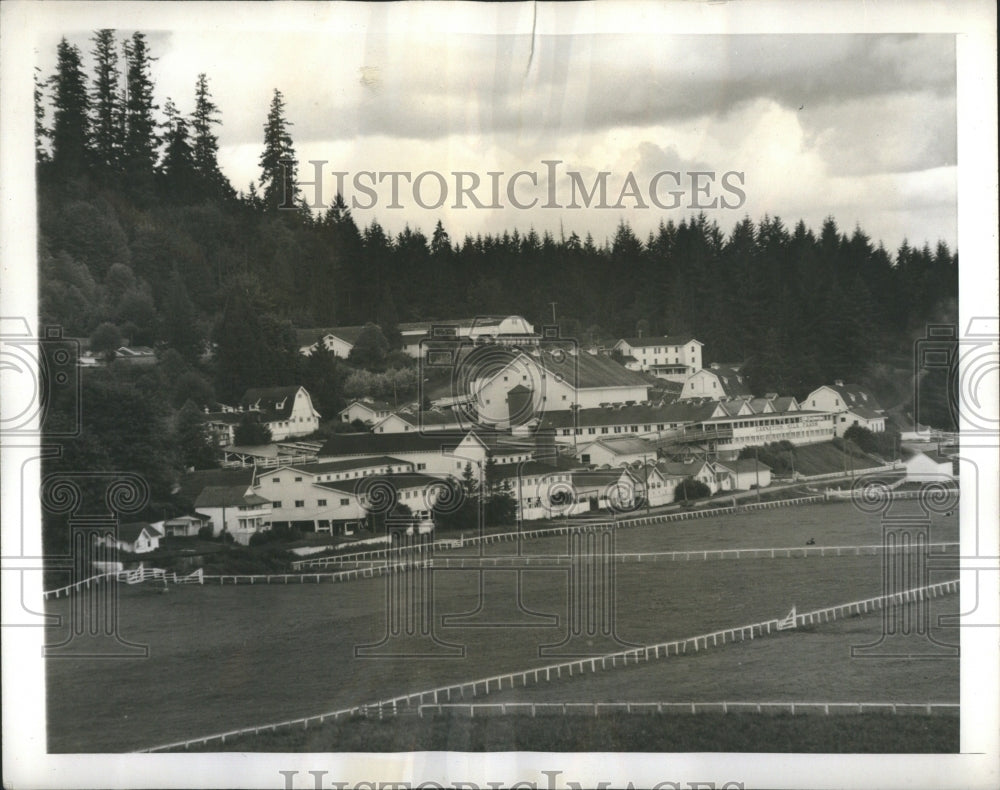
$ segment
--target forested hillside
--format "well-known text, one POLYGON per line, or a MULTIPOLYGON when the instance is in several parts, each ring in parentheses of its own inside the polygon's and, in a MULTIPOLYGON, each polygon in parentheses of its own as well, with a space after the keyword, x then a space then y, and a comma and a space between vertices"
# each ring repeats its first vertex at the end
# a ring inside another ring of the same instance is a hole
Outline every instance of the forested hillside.
POLYGON ((121 41, 112 30, 95 32, 87 70, 82 53, 64 40, 59 46, 56 74, 36 74, 40 320, 88 340, 97 353, 124 344, 153 346, 160 361, 152 368, 125 371, 117 364, 84 373, 87 439, 68 449, 63 463, 123 464, 107 434, 129 397, 131 420, 146 421, 150 445, 140 454, 156 458, 156 477, 164 487, 173 472, 193 459, 183 448, 183 430, 194 431, 193 408, 215 399, 232 400, 248 386, 305 383, 326 418, 339 406, 350 369, 329 360, 309 362, 296 353, 293 328, 378 323, 392 341, 398 322, 497 313, 521 314, 537 325, 549 321, 555 300, 563 333, 587 345, 635 334, 692 334, 705 343, 705 361, 744 362, 754 390, 803 395, 818 384, 838 377, 868 384, 894 404, 907 398, 913 343, 927 323, 957 320, 958 260, 948 245, 919 242, 889 252, 859 229, 839 229, 833 217, 817 229, 775 217, 745 218, 725 229, 701 216, 663 219, 657 231, 641 239, 624 223, 612 239, 594 241, 582 227, 559 239, 523 227, 495 236, 451 238, 440 222, 432 229, 360 226, 341 200, 322 214, 277 208, 294 169, 280 164, 295 159, 294 124, 277 89, 269 107, 261 107, 261 177, 249 185, 231 185, 218 165, 219 134, 226 117, 211 95, 211 75, 200 75, 187 97, 160 96, 150 74, 153 54, 141 32, 121 41))

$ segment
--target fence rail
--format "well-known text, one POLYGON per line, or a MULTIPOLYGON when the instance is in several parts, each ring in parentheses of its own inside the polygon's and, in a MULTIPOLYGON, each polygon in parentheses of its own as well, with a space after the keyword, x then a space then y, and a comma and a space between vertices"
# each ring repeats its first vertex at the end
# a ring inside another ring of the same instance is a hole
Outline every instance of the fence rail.
POLYGON ((842 702, 724 701, 658 702, 571 702, 537 703, 518 702, 506 703, 455 703, 421 704, 411 712, 422 718, 427 714, 453 713, 471 718, 501 715, 580 715, 597 716, 616 713, 639 714, 658 714, 749 713, 762 714, 787 713, 793 715, 829 715, 885 712, 895 714, 944 715, 958 715, 960 711, 959 703, 842 702))
MULTIPOLYGON (((450 549, 458 547, 488 545, 525 539, 529 540, 550 537, 589 530, 646 526, 710 517, 772 509, 828 501, 825 493, 811 496, 712 508, 705 508, 680 512, 609 520, 568 522, 557 526, 511 532, 489 534, 463 538, 456 547, 454 540, 440 540, 429 544, 436 550, 450 549)), ((320 567, 364 560, 380 559, 401 549, 380 549, 364 552, 294 561, 291 566, 297 569, 320 567)))
POLYGON ((774 619, 700 635, 612 653, 597 657, 578 659, 406 694, 368 704, 346 708, 322 714, 254 727, 250 727, 145 749, 149 752, 188 748, 217 742, 223 744, 229 738, 300 727, 304 729, 343 717, 397 715, 405 707, 414 711, 424 704, 438 705, 452 702, 453 697, 463 700, 496 691, 558 679, 596 673, 597 669, 605 670, 671 656, 692 654, 723 644, 746 641, 780 632, 787 635, 790 629, 829 622, 957 592, 960 581, 956 579, 794 615, 793 624, 786 624, 784 620, 774 619))
MULTIPOLYGON (((137 571, 121 571, 97 575, 69 586, 43 592, 44 599, 55 598, 85 589, 102 582, 112 580, 132 584, 154 579, 164 579, 175 584, 244 585, 277 585, 344 582, 368 578, 378 578, 390 573, 400 573, 415 568, 453 569, 510 568, 543 568, 572 564, 571 555, 504 555, 492 557, 469 557, 421 559, 410 558, 390 564, 375 559, 366 565, 338 571, 278 574, 204 574, 202 568, 184 577, 158 569, 146 569, 141 574, 137 571)), ((888 548, 880 544, 850 546, 812 546, 674 551, 666 552, 623 553, 614 555, 617 561, 638 563, 738 559, 796 559, 809 557, 876 556, 888 548)), ((960 546, 960 542, 936 542, 920 545, 901 544, 887 549, 890 554, 904 554, 919 551, 942 555, 960 546)))

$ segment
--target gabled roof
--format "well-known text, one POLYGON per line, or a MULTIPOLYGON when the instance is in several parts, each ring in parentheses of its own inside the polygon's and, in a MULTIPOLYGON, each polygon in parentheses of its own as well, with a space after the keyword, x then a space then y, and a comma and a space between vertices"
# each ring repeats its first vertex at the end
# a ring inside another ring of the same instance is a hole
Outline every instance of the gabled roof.
POLYGON ((699 345, 704 345, 699 341, 695 340, 691 335, 679 335, 677 336, 664 336, 630 337, 620 339, 632 347, 668 346, 683 346, 693 342, 699 345))
POLYGON ((717 461, 717 465, 726 469, 739 473, 746 473, 744 472, 755 473, 758 469, 761 471, 770 471, 770 467, 763 463, 751 458, 745 459, 737 459, 729 461, 717 461))
POLYGON ((854 414, 866 420, 871 420, 880 418, 884 419, 885 415, 865 406, 857 405, 853 405, 848 408, 849 413, 854 414))
POLYGON ((433 408, 419 411, 410 409, 401 409, 392 412, 374 425, 373 429, 392 417, 397 417, 413 427, 451 425, 461 425, 463 420, 453 409, 433 408))
POLYGON ((296 338, 297 348, 302 348, 314 346, 319 338, 332 335, 352 345, 356 342, 365 326, 355 326, 336 327, 326 328, 308 328, 296 330, 296 338))
POLYGON ((366 408, 373 412, 384 411, 392 411, 395 407, 393 404, 385 400, 373 399, 358 399, 353 401, 347 406, 338 413, 342 414, 351 408, 356 405, 366 408))
POLYGON ((716 376, 722 386, 724 394, 730 398, 736 398, 742 396, 751 396, 752 394, 745 378, 740 371, 740 366, 730 365, 714 364, 709 368, 705 368, 690 375, 694 376, 704 373, 716 376))
POLYGON ((335 458, 347 456, 392 456, 398 453, 424 452, 441 454, 445 449, 454 449, 459 441, 457 437, 438 437, 426 435, 422 433, 393 433, 373 434, 369 432, 333 434, 326 442, 317 454, 321 458, 335 458))
POLYGON ((241 404, 245 409, 257 406, 267 419, 288 419, 291 415, 296 395, 301 388, 299 385, 248 389, 241 398, 241 404))
POLYGON ((693 460, 689 462, 681 461, 666 460, 660 461, 656 464, 659 471, 667 476, 682 477, 688 477, 698 474, 705 466, 706 462, 702 460, 693 460))
POLYGON ((788 396, 781 396, 773 399, 772 404, 776 412, 800 411, 800 407, 798 402, 794 397, 788 396))
POLYGON ((315 486, 340 492, 357 495, 366 492, 376 482, 380 484, 390 483, 397 492, 417 488, 426 488, 435 482, 442 481, 443 478, 416 472, 410 473, 401 473, 355 478, 349 480, 316 482, 315 486))
POLYGON ((519 477, 533 477, 584 469, 585 465, 573 458, 560 455, 555 458, 555 464, 535 460, 524 462, 500 465, 496 469, 496 474, 502 479, 509 479, 513 480, 519 477))
POLYGON ((610 485, 620 480, 623 475, 627 475, 634 480, 638 480, 633 473, 624 467, 610 469, 578 470, 570 472, 573 485, 577 487, 602 486, 610 485))
POLYGON ((540 350, 537 357, 533 354, 528 357, 535 361, 550 375, 562 376, 563 380, 579 389, 613 387, 650 387, 645 377, 627 369, 606 355, 578 354, 540 350))
POLYGON ((216 469, 195 471, 184 474, 179 481, 177 496, 191 502, 208 486, 225 486, 242 485, 244 491, 253 484, 253 467, 232 469, 216 469))
POLYGON ((625 437, 603 438, 588 443, 586 446, 593 444, 598 444, 617 455, 627 455, 647 453, 655 456, 656 450, 653 444, 643 439, 637 437, 623 436, 625 437))
POLYGON ((212 508, 244 506, 254 504, 264 504, 270 501, 255 494, 247 494, 249 486, 239 485, 229 485, 227 486, 207 486, 195 500, 195 508, 212 508))
POLYGON ((855 384, 845 384, 841 382, 835 382, 832 384, 828 384, 824 386, 838 393, 843 403, 847 408, 851 408, 855 406, 864 406, 871 409, 881 411, 882 408, 870 390, 855 384))
POLYGON ((754 398, 749 401, 750 407, 755 414, 772 413, 776 411, 773 400, 765 398, 754 398))
POLYGON ((544 413, 539 424, 539 430, 579 427, 591 427, 621 425, 641 425, 650 424, 653 430, 657 424, 676 424, 700 421, 711 417, 718 404, 713 401, 705 403, 693 400, 686 400, 667 404, 638 404, 631 406, 611 406, 577 410, 575 417, 573 411, 553 411, 544 413))
POLYGON ((147 522, 130 522, 132 523, 119 524, 117 530, 117 538, 122 541, 132 544, 136 542, 144 531, 154 537, 163 535, 160 531, 147 522))
MULTIPOLYGON (((391 466, 412 463, 404 460, 385 455, 360 459, 356 458, 336 461, 316 462, 297 464, 289 464, 285 467, 310 475, 315 475, 369 468, 391 466)), ((279 470, 261 470, 257 477, 262 477, 279 470)))

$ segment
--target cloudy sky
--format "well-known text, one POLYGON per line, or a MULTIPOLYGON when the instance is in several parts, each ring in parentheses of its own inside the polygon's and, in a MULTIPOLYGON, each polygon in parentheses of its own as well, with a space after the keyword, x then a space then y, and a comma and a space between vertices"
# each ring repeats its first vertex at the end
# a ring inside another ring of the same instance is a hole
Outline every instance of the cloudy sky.
MULTIPOLYGON (((360 225, 375 219, 395 233, 408 223, 429 232, 439 217, 453 237, 512 228, 588 233, 601 242, 625 218, 642 237, 665 219, 681 220, 703 207, 727 232, 742 216, 778 215, 791 225, 800 218, 815 229, 831 214, 845 231, 858 226, 894 250, 902 240, 956 243, 956 65, 954 36, 941 34, 692 35, 671 33, 661 21, 647 32, 564 33, 525 14, 503 34, 421 28, 388 6, 377 6, 343 24, 332 23, 284 30, 205 28, 145 29, 155 56, 154 75, 160 104, 169 95, 183 111, 191 111, 196 75, 204 70, 222 114, 220 162, 238 190, 258 178, 263 123, 273 89, 282 90, 299 159, 323 161, 323 200, 328 202, 336 190, 334 171, 346 171, 344 190, 360 225), (425 176, 418 192, 402 176, 394 209, 389 176, 376 186, 376 199, 352 187, 359 171, 442 172, 449 193, 441 208, 420 208, 438 203, 440 180, 425 176), (571 207, 572 170, 589 191, 600 172, 607 172, 607 208, 571 207), (500 208, 456 207, 455 171, 470 171, 481 183, 474 193, 485 206, 494 205, 491 183, 498 183, 500 208), (537 174, 537 187, 528 175, 519 177, 513 195, 522 205, 538 199, 530 211, 514 207, 506 191, 511 175, 522 170, 537 174), (638 190, 618 199, 632 173, 638 190), (659 178, 650 197, 652 178, 662 171, 680 174, 659 178), (559 161, 551 180, 545 160, 559 161)), ((48 31, 38 42, 38 64, 49 74, 60 32, 89 53, 89 31, 48 31)), ((313 166, 302 165, 301 180, 312 180, 313 166)))

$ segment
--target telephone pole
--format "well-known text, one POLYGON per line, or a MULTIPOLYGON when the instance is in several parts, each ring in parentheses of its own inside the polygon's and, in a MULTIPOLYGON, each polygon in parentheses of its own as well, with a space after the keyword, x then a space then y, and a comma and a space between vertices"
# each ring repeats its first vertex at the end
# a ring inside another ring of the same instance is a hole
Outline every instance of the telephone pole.
POLYGON ((552 309, 552 319, 554 325, 556 322, 556 309, 557 302, 553 302, 555 301, 549 303, 552 309))

